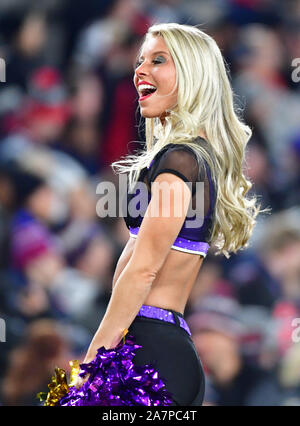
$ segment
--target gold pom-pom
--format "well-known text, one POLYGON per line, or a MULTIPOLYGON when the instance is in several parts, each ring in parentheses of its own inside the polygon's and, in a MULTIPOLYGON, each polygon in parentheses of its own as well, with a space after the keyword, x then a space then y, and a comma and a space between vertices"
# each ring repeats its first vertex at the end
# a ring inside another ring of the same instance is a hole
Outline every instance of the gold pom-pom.
POLYGON ((55 369, 55 374, 52 376, 51 381, 48 385, 49 390, 48 394, 41 392, 37 394, 37 398, 41 401, 45 401, 44 406, 53 406, 58 405, 58 401, 69 392, 69 386, 73 386, 77 378, 80 369, 78 360, 73 360, 69 362, 71 368, 70 373, 70 382, 68 386, 65 370, 57 367, 55 369))

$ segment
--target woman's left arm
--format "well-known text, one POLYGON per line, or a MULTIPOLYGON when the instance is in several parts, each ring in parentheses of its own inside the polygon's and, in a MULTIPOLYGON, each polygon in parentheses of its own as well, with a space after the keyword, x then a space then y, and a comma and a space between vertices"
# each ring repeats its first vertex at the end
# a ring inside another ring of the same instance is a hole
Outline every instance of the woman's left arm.
POLYGON ((175 184, 175 190, 169 190, 170 196, 163 196, 159 185, 154 188, 151 199, 141 225, 131 258, 119 277, 113 289, 110 300, 105 313, 91 343, 85 358, 84 363, 90 362, 96 356, 98 348, 103 346, 107 349, 115 347, 122 339, 124 330, 129 328, 147 297, 151 289, 152 284, 158 272, 164 263, 172 245, 184 223, 191 197, 191 190, 182 179, 172 173, 162 173, 155 178, 156 183, 168 182, 168 188, 175 184), (165 208, 169 209, 169 216, 165 214, 165 208))
POLYGON ((133 321, 147 296, 151 288, 152 282, 156 276, 149 274, 135 271, 130 262, 129 262, 122 272, 115 285, 108 305, 106 311, 89 347, 84 363, 90 362, 96 355, 98 348, 104 346, 106 349, 113 348, 119 343, 122 338, 124 330, 128 328, 133 321))

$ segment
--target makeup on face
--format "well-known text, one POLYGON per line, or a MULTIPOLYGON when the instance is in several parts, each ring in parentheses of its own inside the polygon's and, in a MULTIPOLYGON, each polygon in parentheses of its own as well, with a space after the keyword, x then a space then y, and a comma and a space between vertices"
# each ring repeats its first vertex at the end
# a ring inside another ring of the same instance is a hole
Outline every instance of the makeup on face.
POLYGON ((143 80, 138 83, 138 91, 140 95, 139 100, 139 102, 144 100, 148 98, 157 90, 156 86, 144 80, 143 80))
POLYGON ((144 43, 140 55, 136 64, 134 79, 134 83, 139 95, 139 102, 141 109, 141 114, 145 117, 160 117, 164 115, 166 110, 173 107, 177 100, 177 94, 175 90, 176 78, 176 71, 174 63, 163 38, 159 36, 149 36, 144 43))

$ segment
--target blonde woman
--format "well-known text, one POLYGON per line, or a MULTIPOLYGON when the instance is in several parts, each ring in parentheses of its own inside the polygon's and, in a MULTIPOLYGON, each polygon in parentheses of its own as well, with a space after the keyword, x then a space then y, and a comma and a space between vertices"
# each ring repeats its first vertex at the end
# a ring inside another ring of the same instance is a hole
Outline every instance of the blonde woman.
POLYGON ((255 198, 245 196, 252 185, 243 175, 243 163, 246 145, 252 132, 238 117, 234 109, 232 92, 220 50, 213 39, 197 27, 169 23, 153 25, 149 28, 140 49, 134 75, 134 84, 139 96, 140 111, 146 122, 146 149, 112 164, 112 168, 128 175, 128 192, 125 203, 128 215, 124 217, 129 233, 129 238, 115 270, 112 295, 105 314, 87 352, 82 369, 82 378, 76 382, 76 389, 61 401, 61 405, 202 405, 205 387, 205 378, 203 368, 184 318, 184 310, 196 278, 209 248, 213 246, 215 254, 229 255, 247 246, 260 209, 255 198), (147 188, 148 205, 133 215, 131 202, 137 206, 137 185, 142 183, 147 188), (121 364, 125 359, 128 373, 134 370, 134 383, 128 379, 121 364), (113 363, 115 370, 109 372, 102 360, 113 363), (171 190, 162 197, 161 183, 171 190), (139 347, 134 347, 130 340, 132 336, 139 347), (129 359, 129 347, 134 355, 129 359), (153 368, 150 375, 147 365, 153 368), (170 214, 163 214, 165 207, 170 214))

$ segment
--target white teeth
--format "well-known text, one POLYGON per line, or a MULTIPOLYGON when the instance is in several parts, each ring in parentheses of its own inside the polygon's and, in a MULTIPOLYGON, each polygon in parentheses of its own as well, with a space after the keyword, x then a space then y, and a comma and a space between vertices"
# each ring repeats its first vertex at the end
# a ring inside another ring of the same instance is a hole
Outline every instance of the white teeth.
POLYGON ((151 85, 146 84, 142 84, 138 86, 139 93, 140 92, 141 92, 147 89, 156 89, 156 87, 151 85))

